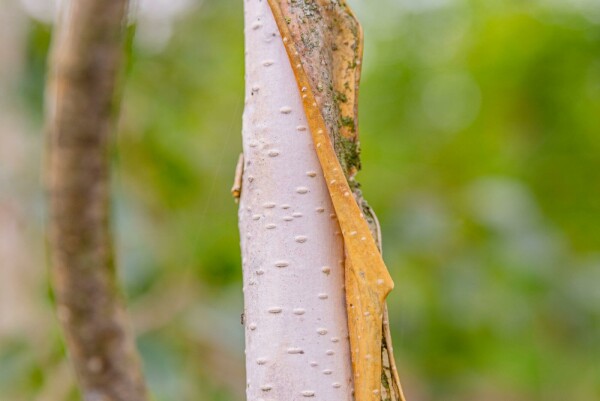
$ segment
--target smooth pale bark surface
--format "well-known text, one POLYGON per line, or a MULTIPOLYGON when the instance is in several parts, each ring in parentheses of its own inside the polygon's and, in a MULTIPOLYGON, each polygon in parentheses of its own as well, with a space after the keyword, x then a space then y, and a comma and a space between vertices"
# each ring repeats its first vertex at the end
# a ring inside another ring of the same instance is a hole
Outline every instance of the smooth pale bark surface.
POLYGON ((48 228, 51 269, 58 314, 65 334, 68 351, 82 391, 85 401, 145 401, 147 396, 139 362, 115 271, 113 247, 109 224, 109 172, 110 168, 109 151, 116 83, 119 69, 121 65, 125 15, 127 10, 127 0, 71 0, 62 3, 63 8, 54 34, 47 90, 47 101, 49 216, 48 228))
POLYGON ((245 161, 239 215, 243 259, 248 400, 270 399, 291 400, 306 398, 343 401, 352 399, 352 376, 343 278, 344 260, 342 239, 307 124, 296 82, 271 11, 266 1, 246 0, 245 4, 246 66, 246 106, 243 119, 243 142, 245 161))

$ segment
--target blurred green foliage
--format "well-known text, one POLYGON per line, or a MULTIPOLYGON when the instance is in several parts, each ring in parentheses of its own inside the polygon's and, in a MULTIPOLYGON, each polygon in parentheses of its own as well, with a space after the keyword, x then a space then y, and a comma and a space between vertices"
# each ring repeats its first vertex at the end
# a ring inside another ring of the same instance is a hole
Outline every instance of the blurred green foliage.
MULTIPOLYGON (((397 360, 409 400, 493 400, 587 401, 600 399, 600 24, 600 3, 583 1, 383 0, 376 3, 354 0, 354 5, 365 30, 365 56, 360 102, 360 128, 364 171, 359 176, 365 195, 378 214, 384 234, 384 254, 397 286, 389 300, 397 360)), ((114 155, 114 199, 116 236, 120 267, 139 336, 139 345, 155 400, 231 400, 243 398, 243 331, 238 319, 242 306, 236 207, 228 193, 240 146, 243 103, 243 48, 242 1, 207 0, 193 3, 167 23, 149 19, 129 45, 123 100, 114 155), (154 25, 172 34, 159 40, 152 36, 154 25)), ((56 325, 47 329, 51 347, 39 355, 39 347, 17 337, 0 338, 0 400, 36 400, 60 365, 65 352, 56 325)), ((23 78, 15 92, 36 127, 36 140, 40 142, 43 84, 50 31, 49 25, 29 20, 23 78)), ((67 399, 77 399, 69 373, 67 399)), ((47 298, 39 308, 51 314, 47 298)))

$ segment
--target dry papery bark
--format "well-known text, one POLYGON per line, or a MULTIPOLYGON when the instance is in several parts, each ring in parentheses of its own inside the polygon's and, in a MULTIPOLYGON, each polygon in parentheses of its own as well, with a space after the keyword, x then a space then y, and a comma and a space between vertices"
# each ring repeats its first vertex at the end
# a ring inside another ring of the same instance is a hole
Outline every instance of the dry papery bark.
POLYGON ((354 15, 343 1, 319 0, 245 0, 246 76, 246 105, 243 118, 243 143, 244 161, 239 214, 243 262, 246 329, 247 399, 292 399, 305 398, 367 401, 404 400, 392 353, 385 298, 394 285, 380 255, 380 233, 375 215, 364 200, 354 177, 360 167, 357 118, 358 87, 362 54, 362 31, 354 15))
POLYGON ((128 5, 126 0, 63 0, 52 43, 46 98, 46 114, 49 205, 48 238, 52 278, 57 307, 57 313, 65 334, 67 348, 85 401, 144 401, 148 399, 134 340, 115 273, 114 255, 109 223, 109 172, 110 168, 109 155, 110 136, 115 116, 115 89, 121 65, 123 49, 124 25, 128 5))

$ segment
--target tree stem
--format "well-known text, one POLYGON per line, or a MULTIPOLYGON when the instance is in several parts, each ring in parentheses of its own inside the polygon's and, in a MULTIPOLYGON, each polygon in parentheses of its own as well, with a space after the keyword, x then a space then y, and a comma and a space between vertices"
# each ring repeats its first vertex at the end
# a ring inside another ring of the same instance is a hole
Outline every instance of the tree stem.
POLYGON ((52 267, 51 271, 59 319, 63 327, 69 352, 85 401, 146 401, 147 394, 139 361, 115 270, 113 248, 109 220, 110 214, 109 155, 110 137, 115 111, 115 90, 122 59, 124 27, 128 5, 126 0, 72 0, 64 2, 55 32, 49 61, 50 66, 46 95, 46 115, 49 200, 49 250, 52 267))
POLYGON ((246 0, 245 4, 246 46, 246 106, 243 119, 244 169, 240 205, 240 228, 243 256, 248 400, 266 399, 291 400, 316 398, 343 401, 352 401, 352 376, 344 291, 344 259, 342 239, 320 165, 312 141, 295 78, 272 13, 266 1, 246 0))

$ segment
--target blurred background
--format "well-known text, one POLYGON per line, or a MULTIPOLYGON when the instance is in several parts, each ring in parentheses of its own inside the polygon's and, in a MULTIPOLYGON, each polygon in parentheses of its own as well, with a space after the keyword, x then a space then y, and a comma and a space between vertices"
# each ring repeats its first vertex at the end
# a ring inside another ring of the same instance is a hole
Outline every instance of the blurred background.
MULTIPOLYGON (((409 401, 600 401, 600 3, 596 0, 351 0, 363 25, 366 39, 360 114, 363 171, 359 176, 366 197, 379 215, 384 235, 384 256, 397 285, 389 300, 396 357, 409 401)), ((120 272, 137 333, 145 370, 155 400, 244 400, 244 383, 241 272, 235 204, 228 193, 241 145, 241 114, 244 106, 242 0, 142 0, 135 4, 129 35, 122 107, 114 153, 114 223, 120 272)), ((48 280, 44 234, 43 89, 55 4, 47 0, 2 0, 0 8, 0 401, 69 401, 79 399, 54 313, 48 280)))

